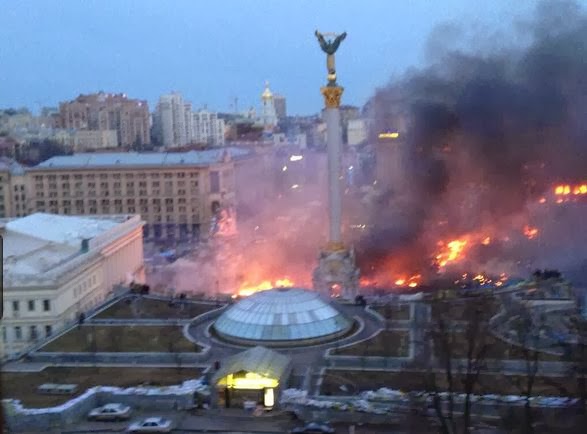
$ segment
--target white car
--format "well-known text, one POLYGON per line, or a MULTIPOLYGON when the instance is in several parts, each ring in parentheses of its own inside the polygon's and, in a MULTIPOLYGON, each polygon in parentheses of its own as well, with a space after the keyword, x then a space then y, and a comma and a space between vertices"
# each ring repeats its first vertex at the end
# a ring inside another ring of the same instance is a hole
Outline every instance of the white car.
POLYGON ((109 403, 101 407, 95 408, 88 414, 88 419, 92 420, 111 421, 122 420, 126 420, 130 418, 131 412, 131 408, 125 405, 117 403, 109 403))
POLYGON ((160 417, 151 417, 133 423, 128 427, 127 431, 133 433, 167 433, 171 432, 172 428, 171 420, 160 417))

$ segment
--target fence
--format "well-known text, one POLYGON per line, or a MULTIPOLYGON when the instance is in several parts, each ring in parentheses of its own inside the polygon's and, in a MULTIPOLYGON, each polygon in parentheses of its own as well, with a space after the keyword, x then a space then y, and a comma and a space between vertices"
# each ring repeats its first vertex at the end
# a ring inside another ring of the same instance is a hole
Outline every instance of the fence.
POLYGON ((198 382, 192 381, 179 386, 156 388, 141 387, 126 389, 99 386, 89 389, 81 395, 60 406, 42 409, 32 409, 24 408, 18 401, 6 400, 2 401, 6 425, 13 432, 40 431, 58 430, 62 433, 65 428, 85 418, 91 409, 113 401, 131 406, 135 410, 185 410, 193 407, 195 394, 200 390, 198 382))
POLYGON ((206 361, 209 356, 210 347, 206 346, 200 352, 194 353, 178 352, 174 353, 162 352, 98 352, 94 353, 80 352, 35 352, 28 355, 28 361, 33 362, 71 364, 79 363, 96 364, 134 364, 138 365, 161 364, 168 364, 177 365, 192 364, 206 361))

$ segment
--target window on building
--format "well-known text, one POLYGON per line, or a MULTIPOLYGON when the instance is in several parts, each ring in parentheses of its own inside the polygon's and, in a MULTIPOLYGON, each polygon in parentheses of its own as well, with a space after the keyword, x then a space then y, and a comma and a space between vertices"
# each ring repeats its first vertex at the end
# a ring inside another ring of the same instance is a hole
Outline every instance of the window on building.
POLYGON ((20 309, 20 306, 19 301, 12 301, 12 309, 14 313, 18 313, 20 309))
POLYGON ((49 299, 45 299, 44 301, 43 299, 43 310, 46 312, 50 311, 50 301, 49 299))
POLYGON ((7 341, 7 332, 6 327, 2 327, 2 339, 5 344, 7 341))
POLYGON ((220 191, 220 179, 219 172, 215 171, 211 171, 213 172, 210 172, 210 189, 211 193, 219 193, 220 191))
POLYGON ((37 326, 35 325, 31 325, 30 328, 30 340, 36 340, 38 336, 37 331, 37 326))
POLYGON ((28 311, 34 311, 35 309, 35 301, 33 300, 28 300, 28 311))
POLYGON ((15 326, 14 328, 15 336, 15 340, 22 340, 22 330, 20 326, 15 326))
POLYGON ((48 337, 52 334, 52 326, 50 325, 45 325, 45 336, 48 337))

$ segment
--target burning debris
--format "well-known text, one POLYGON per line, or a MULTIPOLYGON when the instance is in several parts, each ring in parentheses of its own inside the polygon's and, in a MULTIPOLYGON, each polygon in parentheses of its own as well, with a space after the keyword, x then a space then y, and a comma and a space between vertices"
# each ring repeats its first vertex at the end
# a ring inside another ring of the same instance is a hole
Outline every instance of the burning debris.
POLYGON ((453 48, 435 38, 436 54, 427 68, 411 72, 377 91, 367 105, 367 112, 373 120, 372 140, 382 131, 400 130, 399 137, 392 143, 381 141, 380 148, 394 146, 394 154, 385 152, 380 157, 398 161, 378 161, 382 168, 393 167, 397 171, 386 186, 380 182, 381 196, 372 214, 375 230, 357 246, 361 268, 381 280, 381 275, 393 276, 404 271, 423 274, 425 280, 437 274, 459 270, 492 270, 494 274, 513 273, 527 274, 533 267, 553 265, 564 270, 583 270, 582 258, 586 258, 587 232, 575 228, 587 211, 583 208, 563 210, 551 209, 550 204, 575 203, 587 194, 584 178, 587 165, 587 130, 584 119, 587 108, 587 52, 587 14, 575 3, 570 1, 540 2, 532 21, 524 29, 523 44, 493 44, 494 50, 478 51, 453 48), (551 12, 554 6, 558 10, 555 18, 551 12))

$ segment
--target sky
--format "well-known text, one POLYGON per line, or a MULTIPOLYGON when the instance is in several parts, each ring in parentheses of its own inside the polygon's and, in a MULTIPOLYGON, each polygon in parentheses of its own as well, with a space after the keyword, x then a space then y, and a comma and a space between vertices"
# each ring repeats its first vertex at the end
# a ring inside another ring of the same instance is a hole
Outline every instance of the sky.
POLYGON ((502 28, 506 33, 512 19, 532 12, 535 0, 337 0, 157 0, 0 0, 0 108, 25 106, 36 112, 43 106, 57 106, 59 101, 73 99, 79 94, 99 91, 127 93, 128 97, 146 99, 152 108, 161 94, 178 91, 197 108, 205 106, 216 111, 230 111, 235 98, 241 111, 253 106, 258 108, 265 80, 269 81, 272 90, 287 97, 288 114, 316 114, 323 104, 319 89, 326 81, 325 56, 321 51, 313 32, 348 32, 336 55, 338 82, 345 87, 344 104, 363 105, 375 90, 412 67, 425 63, 432 31, 442 24, 462 24, 481 32, 502 28))

